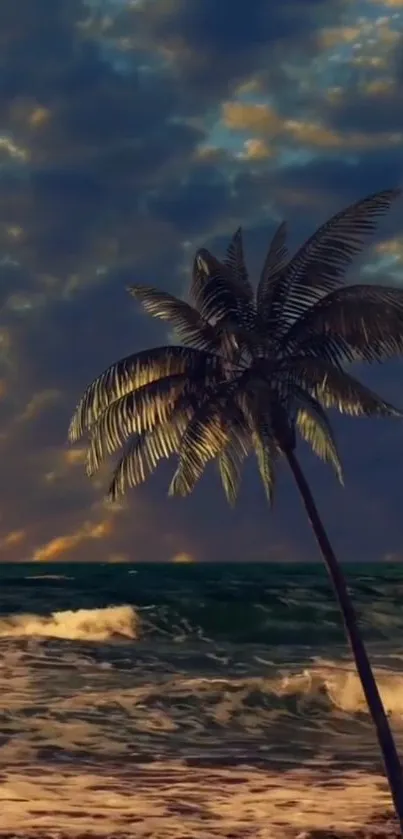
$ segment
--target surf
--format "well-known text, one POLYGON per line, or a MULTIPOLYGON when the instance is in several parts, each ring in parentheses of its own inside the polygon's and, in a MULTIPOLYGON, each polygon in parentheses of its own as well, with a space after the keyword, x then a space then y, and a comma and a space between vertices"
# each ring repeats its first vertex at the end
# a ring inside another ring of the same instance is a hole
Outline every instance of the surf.
POLYGON ((127 605, 121 605, 102 608, 55 611, 47 615, 25 613, 8 615, 0 618, 0 638, 22 638, 31 637, 54 638, 70 640, 105 641, 116 638, 124 638, 135 640, 139 637, 140 627, 140 620, 134 607, 127 605))

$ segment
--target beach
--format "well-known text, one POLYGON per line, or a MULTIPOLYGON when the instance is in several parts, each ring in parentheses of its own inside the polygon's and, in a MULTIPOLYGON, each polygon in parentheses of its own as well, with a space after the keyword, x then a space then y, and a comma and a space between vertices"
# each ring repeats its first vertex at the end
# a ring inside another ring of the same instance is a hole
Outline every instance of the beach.
POLYGON ((314 772, 292 771, 284 773, 280 789, 278 776, 250 768, 206 769, 198 767, 172 765, 143 765, 123 772, 119 765, 94 772, 77 771, 73 765, 64 767, 61 772, 53 772, 44 766, 37 766, 32 773, 16 771, 3 775, 1 795, 2 828, 0 836, 38 837, 51 839, 69 837, 128 837, 172 839, 219 837, 234 839, 253 836, 263 839, 279 836, 319 839, 349 836, 364 837, 399 836, 399 831, 390 809, 389 798, 381 779, 365 780, 354 773, 347 774, 342 783, 331 785, 314 772))
MULTIPOLYGON (((160 566, 5 566, 1 567, 0 663, 1 740, 0 745, 0 836, 48 838, 135 837, 142 839, 273 838, 398 836, 372 728, 344 640, 331 589, 320 567, 223 566, 160 566)), ((348 574, 382 694, 399 746, 403 746, 403 671, 399 639, 403 622, 399 605, 403 584, 402 570, 394 566, 353 569, 348 574)))

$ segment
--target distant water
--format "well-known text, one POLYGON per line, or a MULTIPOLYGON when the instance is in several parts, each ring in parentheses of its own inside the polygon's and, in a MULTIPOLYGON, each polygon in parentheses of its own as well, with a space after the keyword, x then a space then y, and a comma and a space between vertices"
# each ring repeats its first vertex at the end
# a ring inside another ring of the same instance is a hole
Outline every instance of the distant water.
MULTIPOLYGON (((29 836, 131 835, 143 839, 194 839, 294 836, 330 825, 346 830, 366 822, 375 814, 391 807, 376 744, 325 570, 315 565, 49 565, 0 565, 0 835, 29 836)), ((403 753, 403 566, 347 566, 348 580, 393 729, 403 753)))

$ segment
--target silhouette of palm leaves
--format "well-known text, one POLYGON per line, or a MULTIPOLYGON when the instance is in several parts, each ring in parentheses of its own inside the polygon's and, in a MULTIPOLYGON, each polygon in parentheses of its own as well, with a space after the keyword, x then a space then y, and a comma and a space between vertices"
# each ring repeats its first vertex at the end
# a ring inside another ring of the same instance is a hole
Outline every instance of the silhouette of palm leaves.
POLYGON ((297 433, 309 444, 316 455, 331 465, 342 482, 342 467, 326 409, 331 408, 352 416, 401 416, 399 411, 350 375, 344 367, 354 361, 377 362, 403 354, 403 291, 397 288, 372 285, 343 285, 347 268, 400 191, 388 190, 369 196, 338 213, 316 231, 292 258, 288 257, 285 223, 281 224, 272 238, 256 291, 249 278, 244 258, 241 228, 235 232, 222 262, 205 249, 198 250, 194 261, 188 303, 156 288, 140 285, 131 286, 128 291, 153 316, 171 324, 181 344, 139 352, 116 362, 90 384, 76 409, 68 432, 72 443, 88 432, 90 439, 87 461, 87 473, 94 474, 105 456, 123 448, 108 493, 113 501, 128 489, 145 481, 162 459, 177 455, 177 465, 170 487, 170 494, 189 495, 210 460, 216 460, 226 496, 232 505, 236 500, 244 458, 254 451, 267 497, 273 499, 277 460, 282 453, 295 447, 297 433))

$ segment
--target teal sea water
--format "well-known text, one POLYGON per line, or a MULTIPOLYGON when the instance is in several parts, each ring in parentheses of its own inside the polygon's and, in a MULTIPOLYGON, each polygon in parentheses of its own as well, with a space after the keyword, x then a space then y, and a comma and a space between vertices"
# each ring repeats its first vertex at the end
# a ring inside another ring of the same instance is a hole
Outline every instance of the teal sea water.
MULTIPOLYGON (((357 827, 390 805, 372 728, 346 643, 330 583, 321 565, 236 565, 230 563, 219 565, 0 565, 0 805, 3 809, 0 831, 13 831, 14 835, 125 835, 150 837, 292 836, 331 824, 344 828, 357 827)), ((403 750, 403 567, 386 563, 381 566, 346 566, 346 574, 397 741, 403 750)))

